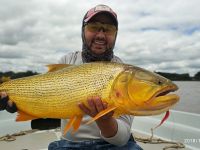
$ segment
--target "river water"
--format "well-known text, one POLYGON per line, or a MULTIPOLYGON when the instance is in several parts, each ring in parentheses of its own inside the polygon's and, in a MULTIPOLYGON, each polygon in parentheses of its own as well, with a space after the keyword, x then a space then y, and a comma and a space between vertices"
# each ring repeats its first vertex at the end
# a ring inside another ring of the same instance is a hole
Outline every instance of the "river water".
MULTIPOLYGON (((178 104, 173 108, 175 110, 187 112, 200 114, 200 82, 192 81, 176 81, 175 83, 178 85, 179 89, 176 93, 180 96, 180 100, 178 104)), ((8 134, 23 130, 30 129, 30 122, 28 121, 21 123, 19 122, 15 122, 16 113, 14 114, 7 113, 6 111, 2 111, 1 113, 0 111, 0 136, 6 134, 8 134), (7 126, 9 123, 9 129, 8 131, 7 126), (10 122, 11 118, 13 120, 11 124, 10 122)))
MULTIPOLYGON (((176 110, 183 111, 187 112, 196 113, 200 114, 200 81, 176 81, 174 82, 178 85, 179 89, 176 93, 180 96, 180 100, 178 104, 172 109, 176 110)), ((0 116, 1 118, 1 114, 0 116)))
MULTIPOLYGON (((192 81, 176 81, 175 83, 178 85, 179 89, 176 93, 180 96, 180 100, 178 104, 173 108, 175 110, 187 112, 200 114, 200 82, 192 81)), ((11 114, 5 111, 0 111, 0 136, 7 134, 9 134, 21 131, 22 130, 30 129, 30 122, 28 121, 24 122, 23 124, 18 122, 15 122, 16 112, 15 114, 11 114), (13 120, 11 124, 10 122, 11 118, 13 120), (7 127, 7 126, 9 123, 9 131, 7 127)))
POLYGON ((200 82, 198 81, 176 81, 175 83, 178 85, 179 89, 176 93, 180 96, 180 100, 178 104, 173 108, 175 110, 194 113, 200 114, 200 82))
MULTIPOLYGON (((178 85, 179 89, 176 93, 180 96, 180 100, 178 104, 173 108, 175 110, 187 112, 196 113, 200 114, 200 81, 177 81, 173 82, 176 83, 178 85)), ((0 111, 0 120, 2 116, 0 111)), ((9 113, 8 116, 10 116, 9 113)))

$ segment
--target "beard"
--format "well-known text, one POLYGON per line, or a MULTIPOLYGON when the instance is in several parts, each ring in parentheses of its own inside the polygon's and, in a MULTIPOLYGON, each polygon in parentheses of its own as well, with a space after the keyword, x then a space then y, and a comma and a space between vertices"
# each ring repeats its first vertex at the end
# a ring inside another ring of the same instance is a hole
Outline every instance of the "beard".
POLYGON ((101 54, 97 54, 93 52, 92 51, 88 45, 87 44, 86 39, 85 41, 84 28, 84 23, 82 26, 82 34, 81 32, 82 40, 82 59, 84 63, 99 61, 111 61, 114 55, 113 52, 114 47, 117 35, 117 33, 116 33, 114 42, 111 48, 106 49, 106 51, 105 52, 101 54))
POLYGON ((88 62, 103 61, 111 61, 113 57, 113 50, 111 49, 106 50, 104 53, 100 54, 96 54, 91 51, 86 45, 83 45, 82 56, 83 62, 88 62))

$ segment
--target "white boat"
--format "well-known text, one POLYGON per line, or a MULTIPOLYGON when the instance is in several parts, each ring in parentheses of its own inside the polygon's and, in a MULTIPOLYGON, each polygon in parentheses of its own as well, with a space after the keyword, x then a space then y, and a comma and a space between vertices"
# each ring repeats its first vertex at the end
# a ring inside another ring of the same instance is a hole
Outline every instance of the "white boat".
MULTIPOLYGON (((158 138, 161 138, 168 141, 171 141, 179 143, 183 143, 186 147, 187 149, 198 150, 200 149, 200 114, 191 113, 179 111, 171 110, 170 115, 166 122, 161 126, 154 131, 154 136, 158 138)), ((137 132, 143 135, 150 136, 151 136, 151 128, 154 127, 159 124, 161 120, 163 117, 163 115, 157 115, 159 116, 145 117, 135 117, 134 122, 132 128, 132 132, 137 132)))
MULTIPOLYGON (((164 140, 171 141, 184 144, 185 146, 184 150, 200 150, 200 115, 198 114, 189 113, 177 111, 171 111, 170 117, 162 126, 158 128, 154 131, 154 135, 156 138, 160 138, 164 140)), ((16 140, 10 141, 11 142, 5 141, 0 141, 0 148, 3 150, 26 150, 24 149, 33 150, 47 150, 48 144, 51 142, 59 139, 61 134, 59 130, 55 129, 49 130, 38 131, 20 136, 16 136, 16 140)), ((1 112, 0 115, 1 120, 0 121, 0 137, 7 134, 12 134, 20 131, 27 130, 31 130, 30 122, 15 122, 15 115, 5 112, 1 112)), ((132 128, 133 135, 136 137, 148 138, 151 136, 151 132, 150 128, 155 127, 160 121, 163 115, 148 117, 135 117, 134 122, 132 128)), ((138 143, 144 150, 149 149, 160 150, 167 146, 172 146, 174 145, 169 143, 159 144, 154 144, 138 142, 138 143)))

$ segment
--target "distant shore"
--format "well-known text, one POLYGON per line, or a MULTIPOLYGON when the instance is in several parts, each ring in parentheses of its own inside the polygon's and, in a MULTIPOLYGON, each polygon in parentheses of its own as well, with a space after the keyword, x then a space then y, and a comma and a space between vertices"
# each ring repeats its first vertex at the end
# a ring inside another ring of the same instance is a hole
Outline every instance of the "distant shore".
MULTIPOLYGON (((161 75, 173 81, 200 81, 200 71, 198 72, 193 76, 190 76, 189 73, 185 73, 181 74, 175 73, 157 72, 154 72, 161 75)), ((0 83, 3 82, 7 81, 7 80, 19 78, 24 77, 35 75, 39 74, 39 73, 31 71, 21 72, 16 72, 18 73, 11 71, 7 71, 9 72, 0 72, 0 83)))
POLYGON ((155 72, 173 81, 200 81, 200 72, 198 72, 192 77, 187 73, 182 74, 172 73, 159 72, 155 72))

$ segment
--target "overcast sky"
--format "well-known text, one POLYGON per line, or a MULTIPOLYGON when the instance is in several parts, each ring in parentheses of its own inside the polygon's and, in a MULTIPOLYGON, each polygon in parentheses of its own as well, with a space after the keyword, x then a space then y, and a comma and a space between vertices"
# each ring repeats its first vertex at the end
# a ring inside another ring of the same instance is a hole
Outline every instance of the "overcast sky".
POLYGON ((81 35, 81 25, 82 19, 87 10, 99 3, 109 5, 118 14, 119 26, 119 30, 115 48, 115 54, 121 58, 124 62, 145 68, 152 71, 158 71, 176 73, 188 73, 192 76, 200 70, 200 0, 86 0, 0 0, 0 71, 24 71, 31 70, 39 72, 44 72, 47 64, 57 63, 60 57, 71 51, 80 50, 82 46, 81 35))

